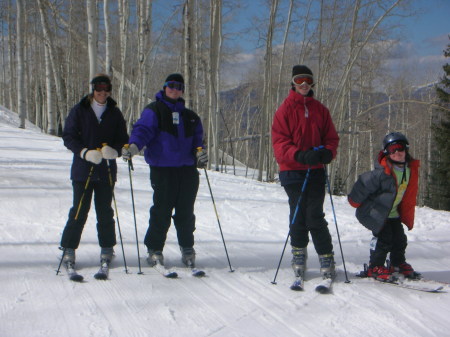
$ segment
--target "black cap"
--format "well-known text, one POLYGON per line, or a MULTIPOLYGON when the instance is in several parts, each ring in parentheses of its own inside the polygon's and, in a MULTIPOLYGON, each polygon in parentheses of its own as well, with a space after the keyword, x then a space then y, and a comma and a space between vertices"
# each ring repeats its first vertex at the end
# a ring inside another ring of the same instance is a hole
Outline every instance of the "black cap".
POLYGON ((178 73, 175 73, 168 75, 165 81, 165 82, 174 81, 185 84, 184 83, 184 79, 182 75, 178 73))
POLYGON ((312 72, 307 66, 303 65, 295 65, 292 70, 292 77, 302 74, 303 75, 308 75, 313 76, 313 74, 312 72))
POLYGON ((111 84, 111 80, 109 76, 105 74, 98 74, 92 79, 90 83, 92 84, 103 83, 107 84, 111 84))

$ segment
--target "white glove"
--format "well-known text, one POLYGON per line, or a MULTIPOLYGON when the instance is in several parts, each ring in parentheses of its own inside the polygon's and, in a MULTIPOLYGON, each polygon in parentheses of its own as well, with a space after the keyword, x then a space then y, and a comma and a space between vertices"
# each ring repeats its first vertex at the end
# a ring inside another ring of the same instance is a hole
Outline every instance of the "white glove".
POLYGON ((208 162, 208 156, 207 151, 203 150, 196 152, 197 162, 197 167, 200 168, 205 168, 208 162))
POLYGON ((130 160, 132 157, 140 152, 136 144, 132 143, 127 146, 124 146, 122 149, 122 155, 123 159, 128 160, 130 160))
POLYGON ((99 164, 102 162, 103 157, 101 152, 97 150, 89 150, 86 148, 84 148, 80 153, 81 158, 82 158, 85 160, 98 165, 99 164))
POLYGON ((104 159, 108 160, 112 160, 117 158, 118 156, 118 152, 113 148, 107 145, 106 145, 102 147, 101 152, 104 159))

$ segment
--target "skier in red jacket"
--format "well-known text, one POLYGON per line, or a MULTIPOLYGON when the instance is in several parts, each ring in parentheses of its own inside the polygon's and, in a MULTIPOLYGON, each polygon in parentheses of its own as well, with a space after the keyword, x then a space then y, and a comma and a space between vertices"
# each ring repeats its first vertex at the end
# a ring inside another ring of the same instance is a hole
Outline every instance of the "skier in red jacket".
POLYGON ((291 88, 288 96, 275 113, 272 128, 272 140, 275 156, 280 169, 279 175, 280 181, 288 196, 290 209, 290 234, 293 258, 292 265, 296 276, 303 277, 306 268, 307 248, 310 233, 315 249, 319 256, 321 272, 325 278, 333 278, 335 275, 333 245, 323 211, 326 183, 324 165, 329 164, 336 155, 339 139, 328 109, 322 103, 315 99, 312 88, 315 84, 312 72, 307 66, 301 65, 293 66, 291 88), (294 221, 292 221, 296 210, 298 201, 301 196, 301 201, 294 221), (305 189, 302 194, 302 187, 308 172, 308 178, 305 189))

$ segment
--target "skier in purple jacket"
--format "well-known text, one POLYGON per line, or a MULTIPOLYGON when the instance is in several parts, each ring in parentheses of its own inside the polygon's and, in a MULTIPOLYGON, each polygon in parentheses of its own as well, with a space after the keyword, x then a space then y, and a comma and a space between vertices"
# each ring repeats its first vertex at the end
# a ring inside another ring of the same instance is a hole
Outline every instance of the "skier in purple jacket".
POLYGON ((122 149, 123 159, 130 159, 145 147, 144 157, 150 168, 150 179, 153 190, 153 205, 150 209, 149 226, 144 241, 148 251, 147 261, 152 266, 165 264, 162 253, 172 218, 176 229, 183 263, 191 267, 195 267, 194 233, 195 229, 194 205, 199 185, 199 175, 197 167, 204 168, 208 160, 207 154, 203 147, 203 129, 201 120, 195 112, 186 108, 184 99, 181 97, 184 91, 184 79, 181 74, 175 73, 167 77, 162 90, 156 94, 156 100, 145 107, 139 120, 134 124, 129 141, 129 145, 122 149))

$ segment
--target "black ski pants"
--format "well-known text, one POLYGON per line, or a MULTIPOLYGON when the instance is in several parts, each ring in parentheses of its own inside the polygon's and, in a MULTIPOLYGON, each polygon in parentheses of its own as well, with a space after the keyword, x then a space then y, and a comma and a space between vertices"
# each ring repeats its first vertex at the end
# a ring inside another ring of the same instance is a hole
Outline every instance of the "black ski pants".
POLYGON ((98 239, 100 247, 113 247, 116 243, 114 212, 111 206, 112 198, 112 189, 108 181, 91 181, 85 191, 86 182, 80 182, 72 181, 73 191, 73 205, 69 212, 68 220, 64 229, 61 240, 61 247, 77 249, 79 245, 83 229, 87 219, 91 203, 93 193, 94 195, 94 201, 97 219, 97 227, 98 239), (84 192, 84 194, 77 220, 75 218, 84 192))
POLYGON ((373 239, 375 247, 371 247, 370 254, 370 266, 381 266, 385 265, 386 259, 389 252, 390 254, 391 265, 398 266, 406 261, 405 254, 407 243, 407 238, 403 226, 399 218, 388 218, 385 222, 384 226, 375 239, 373 239))
MULTIPOLYGON (((309 176, 305 190, 302 195, 303 182, 285 185, 284 188, 289 198, 290 214, 289 218, 290 222, 290 229, 291 245, 300 248, 306 248, 309 242, 309 234, 310 232, 316 252, 320 255, 333 253, 333 248, 331 236, 328 228, 328 224, 324 217, 323 206, 325 195, 325 172, 321 169, 316 170, 311 170, 309 176), (295 213, 300 196, 301 196, 300 204, 294 222, 292 220, 295 213)), ((307 171, 302 171, 303 178, 305 180, 307 171)))
POLYGON ((150 177, 151 185, 154 191, 153 198, 153 205, 150 209, 150 213, 149 226, 144 241, 144 243, 149 250, 153 250, 162 251, 164 247, 171 221, 173 219, 177 234, 178 244, 183 247, 193 247, 194 243, 195 220, 194 207, 199 185, 199 172, 195 166, 172 167, 152 167, 150 169, 150 177))

